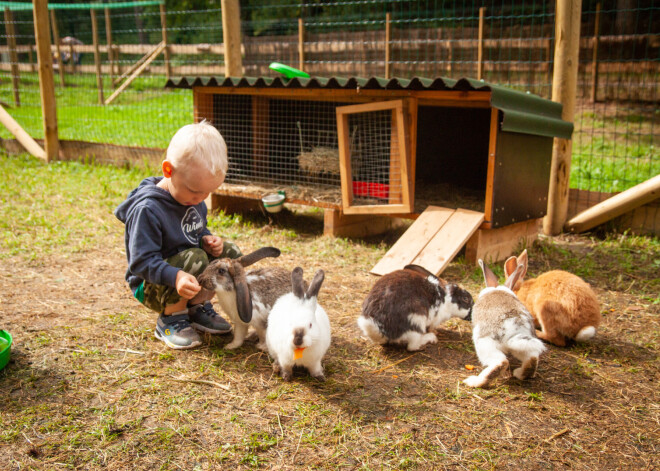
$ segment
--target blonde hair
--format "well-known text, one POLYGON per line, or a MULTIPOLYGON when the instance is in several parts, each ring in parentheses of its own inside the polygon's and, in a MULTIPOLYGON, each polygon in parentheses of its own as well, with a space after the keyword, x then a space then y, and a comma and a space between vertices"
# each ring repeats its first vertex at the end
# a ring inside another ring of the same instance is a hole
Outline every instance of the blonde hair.
POLYGON ((202 164, 213 176, 226 175, 228 167, 227 147, 224 139, 218 130, 205 120, 199 123, 186 125, 179 129, 172 138, 167 149, 166 158, 175 168, 183 171, 192 164, 202 164))

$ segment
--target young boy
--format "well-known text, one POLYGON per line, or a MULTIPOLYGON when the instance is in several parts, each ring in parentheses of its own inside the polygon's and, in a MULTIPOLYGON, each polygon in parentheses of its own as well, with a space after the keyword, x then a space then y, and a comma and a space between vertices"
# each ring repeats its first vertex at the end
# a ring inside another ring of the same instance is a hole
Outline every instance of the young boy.
POLYGON ((210 302, 192 305, 188 302, 202 289, 195 278, 209 264, 209 256, 236 258, 242 255, 237 246, 210 233, 206 226, 207 208, 204 201, 210 193, 223 183, 228 167, 227 151, 225 141, 216 128, 205 122, 184 126, 173 136, 162 164, 163 177, 150 177, 143 180, 115 210, 115 216, 125 224, 125 240, 128 263, 126 279, 136 299, 159 314, 155 332, 155 336, 174 349, 194 348, 202 343, 196 329, 211 333, 225 333, 231 330, 230 325, 214 311, 210 302))

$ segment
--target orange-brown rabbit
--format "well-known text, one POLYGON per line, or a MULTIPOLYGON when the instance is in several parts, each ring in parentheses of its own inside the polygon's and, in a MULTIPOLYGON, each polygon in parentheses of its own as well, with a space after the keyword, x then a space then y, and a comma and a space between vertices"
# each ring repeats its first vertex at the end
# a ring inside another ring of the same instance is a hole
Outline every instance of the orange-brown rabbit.
POLYGON ((537 333, 537 337, 560 347, 566 346, 566 339, 581 341, 588 340, 594 336, 601 320, 600 308, 598 300, 590 285, 577 276, 562 270, 555 270, 545 273, 534 279, 521 281, 526 273, 528 262, 527 252, 525 249, 520 256, 507 259, 504 265, 504 270, 507 277, 514 271, 519 264, 524 266, 523 275, 512 289, 534 317, 535 325, 542 330, 537 333))

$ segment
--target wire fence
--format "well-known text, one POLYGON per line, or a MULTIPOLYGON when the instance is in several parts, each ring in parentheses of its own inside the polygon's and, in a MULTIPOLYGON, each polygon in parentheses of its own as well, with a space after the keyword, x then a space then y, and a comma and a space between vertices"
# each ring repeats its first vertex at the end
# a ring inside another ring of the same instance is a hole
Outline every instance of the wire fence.
MULTIPOLYGON (((274 61, 286 63, 317 76, 401 77, 473 77, 551 98, 554 43, 554 1, 489 1, 480 3, 436 0, 339 0, 335 1, 253 0, 241 2, 241 18, 243 69, 246 76, 278 76, 267 66, 274 61)), ((164 149, 177 128, 194 120, 191 91, 164 87, 167 77, 194 77, 225 76, 221 2, 151 2, 50 5, 59 138, 65 140, 125 146, 120 150, 134 159, 145 149, 164 149), (185 9, 179 5, 209 5, 185 9)), ((573 213, 604 198, 603 194, 622 191, 660 173, 658 118, 659 112, 660 9, 653 0, 582 1, 579 73, 571 179, 573 213)), ((29 3, 22 9, 9 2, 0 2, 5 17, 0 32, 0 101, 32 137, 43 138, 32 11, 29 3)), ((314 136, 306 136, 303 148, 332 147, 331 143, 313 146, 314 136)), ((7 140, 12 136, 3 127, 0 137, 7 140)))

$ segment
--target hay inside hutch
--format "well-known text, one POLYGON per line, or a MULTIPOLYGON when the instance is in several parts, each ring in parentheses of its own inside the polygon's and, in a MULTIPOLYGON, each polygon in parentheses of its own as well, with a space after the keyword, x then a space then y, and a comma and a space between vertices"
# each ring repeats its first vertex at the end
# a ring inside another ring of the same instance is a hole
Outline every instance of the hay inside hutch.
POLYGON ((326 233, 343 234, 342 228, 361 236, 387 227, 385 216, 416 218, 428 207, 461 208, 483 213, 482 231, 535 221, 546 214, 553 137, 571 138, 572 124, 561 120, 561 105, 536 96, 469 79, 340 79, 336 78, 286 79, 273 78, 181 79, 167 82, 169 87, 193 88, 195 121, 207 119, 218 128, 227 142, 230 162, 226 183, 215 193, 214 202, 225 206, 233 199, 259 199, 265 194, 284 189, 288 202, 326 208, 326 233))

